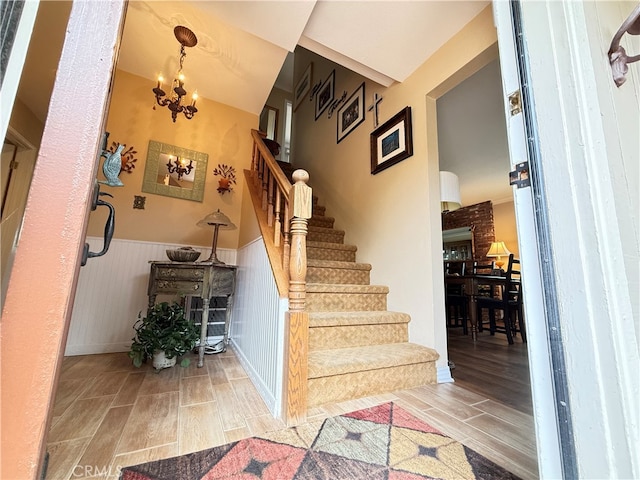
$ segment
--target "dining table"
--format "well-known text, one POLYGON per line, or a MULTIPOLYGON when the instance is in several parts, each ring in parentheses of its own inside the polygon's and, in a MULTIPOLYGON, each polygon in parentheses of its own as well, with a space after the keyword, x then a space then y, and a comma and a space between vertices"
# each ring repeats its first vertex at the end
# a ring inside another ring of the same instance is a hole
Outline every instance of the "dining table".
POLYGON ((478 323, 476 303, 478 295, 481 295, 480 290, 481 286, 489 286, 494 292, 498 286, 501 295, 505 290, 507 279, 505 275, 487 274, 479 274, 461 275, 453 274, 451 275, 445 275, 445 285, 463 285, 464 293, 468 300, 468 313, 471 329, 472 340, 476 342, 478 333, 478 323))

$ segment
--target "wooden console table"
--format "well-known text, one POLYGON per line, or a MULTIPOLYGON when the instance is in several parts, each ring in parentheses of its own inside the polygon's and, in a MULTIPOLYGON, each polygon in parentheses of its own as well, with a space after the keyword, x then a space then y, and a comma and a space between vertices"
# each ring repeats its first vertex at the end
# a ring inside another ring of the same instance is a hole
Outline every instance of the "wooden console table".
POLYGON ((210 262, 168 262, 152 261, 148 286, 149 308, 154 307, 157 294, 168 294, 194 296, 201 297, 203 305, 199 351, 198 368, 203 366, 208 323, 210 298, 227 296, 224 336, 223 340, 225 349, 228 341, 228 332, 235 284, 236 266, 210 262))

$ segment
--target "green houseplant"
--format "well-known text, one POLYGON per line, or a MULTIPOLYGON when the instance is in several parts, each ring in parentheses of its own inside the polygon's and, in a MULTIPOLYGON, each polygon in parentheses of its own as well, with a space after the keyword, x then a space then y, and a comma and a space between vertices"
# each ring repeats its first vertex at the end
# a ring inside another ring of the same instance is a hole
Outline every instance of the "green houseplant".
MULTIPOLYGON (((163 352, 167 359, 174 359, 178 356, 183 355, 193 349, 199 339, 199 333, 197 327, 185 317, 183 307, 176 303, 171 304, 163 302, 155 305, 147 311, 147 316, 143 318, 142 312, 138 315, 138 319, 134 325, 135 335, 129 354, 135 366, 139 367, 149 358, 159 352, 163 352)), ((182 359, 182 366, 188 366, 190 359, 182 359)), ((171 366, 175 363, 175 359, 171 364, 165 366, 171 366)), ((164 368, 164 364, 158 368, 164 368)))

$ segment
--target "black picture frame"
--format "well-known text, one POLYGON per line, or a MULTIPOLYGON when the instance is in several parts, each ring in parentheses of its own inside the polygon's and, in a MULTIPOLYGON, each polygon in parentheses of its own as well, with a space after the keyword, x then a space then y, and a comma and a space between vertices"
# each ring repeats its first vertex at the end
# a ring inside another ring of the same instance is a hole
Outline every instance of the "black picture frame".
POLYGON ((407 106, 383 124, 374 130, 370 136, 371 158, 371 173, 374 175, 405 159, 413 155, 412 136, 411 107, 407 106))
POLYGON ((337 143, 339 143, 364 121, 365 117, 365 109, 364 105, 365 93, 365 83, 363 82, 352 94, 346 102, 341 107, 338 111, 337 118, 337 143))
POLYGON ((318 91, 315 96, 315 120, 317 120, 327 108, 334 98, 335 84, 335 71, 334 69, 323 83, 318 91))
POLYGON ((307 67, 295 86, 294 93, 294 111, 296 111, 311 88, 312 81, 313 63, 311 62, 307 67))

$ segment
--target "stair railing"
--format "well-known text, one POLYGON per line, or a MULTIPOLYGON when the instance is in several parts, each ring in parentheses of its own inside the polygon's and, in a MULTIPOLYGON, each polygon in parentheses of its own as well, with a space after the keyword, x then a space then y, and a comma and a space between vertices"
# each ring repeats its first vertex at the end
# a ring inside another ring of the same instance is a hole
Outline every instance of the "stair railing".
POLYGON ((255 208, 280 295, 289 297, 289 309, 286 315, 285 375, 284 402, 284 414, 287 425, 295 425, 306 421, 307 401, 308 361, 308 314, 305 310, 307 260, 306 253, 306 239, 308 228, 308 221, 312 215, 312 190, 307 184, 309 176, 305 170, 296 170, 293 174, 294 185, 292 185, 263 141, 264 135, 256 130, 252 130, 253 150, 251 171, 245 173, 248 184, 251 189, 255 208))

